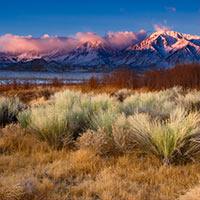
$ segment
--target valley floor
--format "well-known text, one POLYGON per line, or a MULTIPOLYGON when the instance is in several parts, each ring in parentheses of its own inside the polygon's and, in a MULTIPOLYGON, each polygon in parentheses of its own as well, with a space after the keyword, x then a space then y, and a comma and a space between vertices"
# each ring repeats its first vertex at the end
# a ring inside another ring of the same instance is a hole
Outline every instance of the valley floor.
POLYGON ((134 154, 102 156, 98 155, 93 151, 89 149, 71 150, 72 151, 62 150, 56 150, 50 147, 47 143, 39 141, 36 137, 25 132, 18 125, 11 125, 1 130, 0 147, 1 147, 0 164, 0 200, 27 200, 31 199, 38 200, 82 200, 174 200, 196 200, 200 198, 200 188, 199 184, 200 168, 200 164, 192 164, 172 166, 164 166, 155 158, 143 155, 134 154))
POLYGON ((57 150, 53 149, 44 142, 40 141, 35 137, 26 133, 18 125, 11 125, 1 130, 1 135, 0 144, 1 148, 0 165, 0 199, 4 200, 19 199, 32 199, 65 200, 71 199, 98 200, 109 200, 113 199, 120 200, 173 200, 177 199, 186 200, 195 200, 200 198, 199 193, 200 189, 199 185, 200 168, 200 164, 190 164, 182 166, 163 166, 157 159, 142 155, 133 154, 109 156, 100 156, 95 154, 95 152, 89 149, 83 149, 70 151, 64 150, 57 150), (190 191, 186 196, 181 196, 190 191))
MULTIPOLYGON (((35 132, 31 133, 27 129, 23 129, 19 123, 10 123, 0 129, 0 200, 200 200, 200 162, 190 162, 176 163, 173 159, 171 163, 166 163, 158 156, 140 151, 121 152, 119 151, 107 153, 103 153, 99 152, 87 145, 77 148, 77 145, 61 148, 50 144, 51 138, 41 139, 41 136, 35 132)), ((55 86, 22 86, 0 86, 1 96, 18 96, 25 103, 33 108, 32 115, 40 105, 43 110, 42 104, 48 100, 53 94, 67 89, 80 90, 84 93, 92 92, 97 94, 106 92, 112 96, 118 89, 110 87, 100 87, 96 89, 92 88, 88 85, 71 85, 59 87, 55 86)), ((169 103, 178 102, 184 106, 192 105, 196 105, 199 109, 198 98, 200 94, 197 90, 187 94, 180 88, 164 91, 157 99, 159 102, 161 95, 166 95, 166 109, 171 113, 173 108, 169 107, 169 103), (186 102, 181 95, 188 95, 186 102)), ((154 98, 154 93, 150 93, 145 97, 132 93, 142 99, 144 99, 142 110, 147 104, 149 107, 152 100, 148 101, 149 98, 154 98)), ((97 97, 103 102, 106 97, 110 107, 110 96, 97 97)), ((119 99, 111 99, 121 109, 119 99)), ((63 98, 67 98, 69 93, 73 98, 73 94, 68 91, 63 98)), ((82 98, 89 98, 90 96, 82 96, 83 94, 76 93, 82 98)), ((48 135, 49 128, 45 127, 44 133, 48 135)), ((47 119, 49 110, 42 120, 47 119)), ((124 90, 129 96, 131 91, 124 90)), ((58 108, 64 101, 59 101, 58 108)), ((39 131, 39 124, 34 123, 37 127, 39 131)), ((39 123, 41 115, 38 115, 39 119, 37 122, 39 123)), ((52 127, 58 131, 59 127, 52 127)), ((199 156, 199 147, 196 152, 199 156)), ((93 101, 98 100, 95 96, 93 101)), ((149 111, 147 112, 154 112, 154 109, 149 111)), ((200 117, 195 114, 196 119, 200 117)), ((33 123, 29 130, 35 125, 33 123)), ((62 98, 59 95, 55 98, 62 98)), ((137 92, 146 91, 144 89, 137 92)), ((182 123, 179 119, 177 123, 182 123)), ((59 141, 60 138, 54 138, 59 141)), ((76 113, 77 109, 72 112, 76 113)), ((52 107, 52 104, 47 105, 52 107)), ((166 121, 166 124, 171 122, 166 121)), ((2 104, 0 102, 0 109, 2 104)))

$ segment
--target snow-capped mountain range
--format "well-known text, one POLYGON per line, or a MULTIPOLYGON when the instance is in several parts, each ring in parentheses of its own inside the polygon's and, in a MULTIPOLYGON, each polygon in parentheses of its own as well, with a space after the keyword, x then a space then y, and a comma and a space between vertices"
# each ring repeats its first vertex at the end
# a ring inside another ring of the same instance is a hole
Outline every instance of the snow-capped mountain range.
POLYGON ((165 68, 172 67, 178 63, 189 63, 193 62, 200 63, 200 36, 197 36, 170 31, 160 31, 151 34, 141 42, 120 51, 110 47, 107 43, 100 41, 89 41, 84 43, 69 53, 65 49, 48 52, 38 52, 32 51, 20 53, 0 52, 0 68, 13 70, 44 71, 62 71, 82 69, 110 70, 111 69, 122 66, 127 66, 136 69, 147 69, 156 67, 159 68, 165 68))

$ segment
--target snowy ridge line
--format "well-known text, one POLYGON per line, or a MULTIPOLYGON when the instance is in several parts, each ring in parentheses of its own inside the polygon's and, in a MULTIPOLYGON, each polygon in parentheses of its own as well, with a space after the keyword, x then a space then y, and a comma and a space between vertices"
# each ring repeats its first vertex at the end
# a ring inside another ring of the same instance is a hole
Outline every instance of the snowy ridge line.
POLYGON ((17 52, 13 53, 9 52, 0 52, 0 68, 18 71, 39 71, 46 72, 87 71, 95 70, 98 71, 108 71, 116 68, 120 66, 127 66, 136 69, 147 69, 155 67, 158 68, 168 68, 172 67, 178 63, 180 64, 185 63, 200 63, 200 36, 179 33, 174 31, 159 31, 152 34, 138 44, 132 45, 122 50, 115 49, 102 41, 92 41, 86 42, 68 53, 65 49, 41 53, 33 51, 25 52, 21 53, 17 52))

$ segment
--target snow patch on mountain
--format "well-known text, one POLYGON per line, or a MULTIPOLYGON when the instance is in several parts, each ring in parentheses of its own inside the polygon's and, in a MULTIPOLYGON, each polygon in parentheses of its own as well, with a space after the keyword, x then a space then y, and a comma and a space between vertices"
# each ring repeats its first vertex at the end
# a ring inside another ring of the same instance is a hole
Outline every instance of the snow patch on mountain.
POLYGON ((179 33, 174 31, 160 31, 153 33, 139 43, 132 45, 127 48, 122 50, 112 47, 106 42, 101 40, 93 41, 88 41, 81 44, 73 50, 69 52, 69 49, 61 48, 42 52, 32 51, 34 50, 21 53, 17 52, 13 53, 9 52, 0 52, 0 67, 10 67, 24 70, 29 69, 33 70, 36 69, 45 71, 52 71, 57 70, 57 71, 89 69, 98 69, 105 68, 109 69, 121 66, 127 66, 132 68, 141 69, 156 67, 161 68, 171 67, 179 63, 188 63, 195 62, 200 63, 200 36, 179 33))

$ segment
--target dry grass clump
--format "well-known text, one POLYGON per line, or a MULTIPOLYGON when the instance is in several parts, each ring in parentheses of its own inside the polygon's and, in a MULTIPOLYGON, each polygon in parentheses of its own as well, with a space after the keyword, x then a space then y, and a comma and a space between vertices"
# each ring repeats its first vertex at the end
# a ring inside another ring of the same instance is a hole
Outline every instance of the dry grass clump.
POLYGON ((12 176, 5 180, 5 177, 1 182, 0 195, 0 199, 3 200, 33 200, 37 199, 39 200, 39 191, 36 184, 34 179, 32 178, 22 180, 18 180, 18 177, 14 176, 12 176))
POLYGON ((108 119, 105 124, 99 126, 98 125, 96 130, 90 130, 82 134, 78 139, 76 143, 77 147, 82 149, 87 148, 92 149, 98 154, 103 155, 112 154, 131 153, 135 152, 135 149, 136 143, 132 133, 131 132, 130 125, 128 121, 125 116, 125 115, 121 114, 118 118, 113 117, 111 123, 108 119))
POLYGON ((12 154, 16 152, 25 152, 29 153, 36 150, 37 148, 37 151, 41 150, 42 151, 50 151, 50 150, 49 146, 45 143, 40 142, 32 135, 24 131, 20 125, 16 124, 11 124, 9 125, 8 125, 4 128, 0 130, 0 154, 8 155, 12 154), (33 145, 34 142, 34 147, 33 145))
POLYGON ((115 145, 114 145, 112 137, 110 137, 107 133, 102 130, 99 129, 98 131, 93 131, 91 130, 84 133, 77 139, 76 146, 80 149, 91 149, 98 154, 102 155, 106 155, 110 153, 116 153, 115 145))

